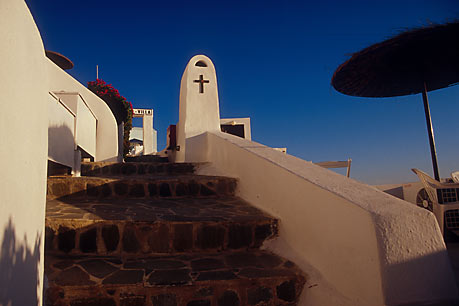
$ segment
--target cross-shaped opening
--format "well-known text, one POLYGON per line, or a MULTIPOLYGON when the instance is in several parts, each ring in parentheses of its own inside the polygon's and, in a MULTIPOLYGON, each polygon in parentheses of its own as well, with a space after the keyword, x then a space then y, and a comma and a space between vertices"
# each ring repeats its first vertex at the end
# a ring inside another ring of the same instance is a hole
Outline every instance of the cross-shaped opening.
POLYGON ((209 83, 209 80, 204 80, 202 73, 199 77, 199 80, 193 80, 194 83, 199 83, 199 93, 204 93, 204 83, 209 83))

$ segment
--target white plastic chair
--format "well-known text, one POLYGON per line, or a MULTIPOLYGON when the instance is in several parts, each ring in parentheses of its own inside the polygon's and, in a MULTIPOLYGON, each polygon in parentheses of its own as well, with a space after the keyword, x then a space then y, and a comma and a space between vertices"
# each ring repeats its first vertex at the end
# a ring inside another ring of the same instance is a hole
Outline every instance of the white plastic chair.
MULTIPOLYGON (((432 212, 434 213, 440 227, 442 234, 446 228, 453 231, 459 231, 459 183, 440 183, 422 171, 417 169, 411 169, 419 178, 423 185, 428 197, 427 201, 431 201, 432 212)), ((422 195, 422 190, 421 190, 418 195, 422 195)), ((426 205, 422 205, 426 208, 426 205)))
POLYGON ((314 163, 324 168, 347 168, 346 176, 349 177, 350 177, 350 171, 352 159, 349 158, 347 161, 330 161, 314 163))
POLYGON ((451 177, 454 183, 459 183, 459 171, 456 171, 451 173, 451 177))

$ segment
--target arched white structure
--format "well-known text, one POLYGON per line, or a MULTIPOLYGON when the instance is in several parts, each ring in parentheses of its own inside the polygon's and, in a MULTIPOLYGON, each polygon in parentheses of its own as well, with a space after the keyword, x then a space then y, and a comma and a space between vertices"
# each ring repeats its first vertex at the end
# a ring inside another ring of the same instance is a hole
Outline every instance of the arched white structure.
POLYGON ((24 1, 20 0, 1 0, 0 5, 0 87, 0 129, 1 133, 0 160, 0 195, 0 305, 41 305, 43 280, 45 203, 46 190, 47 126, 48 76, 44 49, 39 32, 24 1))
POLYGON ((176 153, 175 162, 184 162, 186 153, 186 139, 200 134, 206 131, 220 131, 220 118, 219 111, 217 82, 215 68, 211 60, 207 57, 203 55, 195 55, 188 63, 186 67, 181 80, 179 114, 179 121, 177 125, 177 145, 181 148, 176 153))

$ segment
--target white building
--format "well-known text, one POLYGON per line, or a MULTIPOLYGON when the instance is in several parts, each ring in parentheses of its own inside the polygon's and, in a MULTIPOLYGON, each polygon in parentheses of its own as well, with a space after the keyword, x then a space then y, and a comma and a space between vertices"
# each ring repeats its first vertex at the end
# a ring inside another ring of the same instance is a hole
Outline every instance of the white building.
MULTIPOLYGON (((136 155, 143 154, 144 152, 144 136, 143 127, 133 127, 131 130, 130 135, 130 139, 131 147, 134 149, 131 152, 132 155, 136 155)), ((157 151, 157 131, 154 129, 152 129, 151 136, 151 142, 152 144, 151 153, 156 153, 157 151)))
POLYGON ((157 152, 157 131, 153 127, 153 109, 133 109, 133 118, 142 118, 142 127, 133 127, 131 130, 129 139, 131 144, 131 148, 130 155, 138 155, 142 154, 144 155, 153 154, 157 152))
POLYGON ((87 154, 94 160, 105 161, 116 161, 120 159, 118 136, 118 127, 112 113, 106 104, 94 94, 46 57, 41 36, 24 0, 2 0, 0 4, 0 36, 2 40, 0 47, 0 104, 2 108, 0 115, 1 140, 3 144, 0 148, 0 168, 2 174, 0 180, 0 272, 0 305, 41 305, 43 284, 45 203, 48 158, 52 161, 74 169, 78 168, 79 156, 87 154), (15 143, 13 151, 8 144, 15 143))

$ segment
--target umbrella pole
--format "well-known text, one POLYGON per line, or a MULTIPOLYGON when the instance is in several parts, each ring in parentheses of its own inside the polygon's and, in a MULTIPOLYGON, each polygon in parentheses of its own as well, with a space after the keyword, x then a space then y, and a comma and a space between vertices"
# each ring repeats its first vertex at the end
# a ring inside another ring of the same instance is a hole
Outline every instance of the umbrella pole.
POLYGON ((427 127, 429 138, 430 147, 434 176, 437 181, 440 181, 437 158, 436 150, 433 131, 431 119, 430 111, 427 94, 427 89, 425 81, 422 93, 423 100, 426 120, 427 127))

